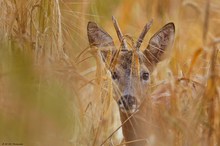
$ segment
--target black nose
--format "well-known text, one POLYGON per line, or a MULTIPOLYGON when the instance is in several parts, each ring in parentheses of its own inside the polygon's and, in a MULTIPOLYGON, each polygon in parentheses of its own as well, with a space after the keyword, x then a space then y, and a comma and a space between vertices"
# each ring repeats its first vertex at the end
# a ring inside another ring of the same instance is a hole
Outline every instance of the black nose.
POLYGON ((136 98, 134 96, 128 95, 124 95, 126 96, 122 96, 119 100, 118 103, 120 107, 122 106, 127 110, 132 109, 134 104, 135 106, 136 104, 136 98))

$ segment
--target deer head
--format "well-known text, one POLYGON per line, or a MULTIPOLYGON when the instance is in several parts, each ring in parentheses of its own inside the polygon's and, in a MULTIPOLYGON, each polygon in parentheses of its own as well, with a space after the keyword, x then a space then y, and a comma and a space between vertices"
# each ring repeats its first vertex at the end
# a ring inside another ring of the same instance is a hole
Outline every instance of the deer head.
POLYGON ((120 49, 116 49, 113 40, 110 35, 101 28, 94 22, 89 22, 87 28, 88 37, 90 46, 98 48, 103 61, 104 61, 106 66, 111 73, 112 78, 114 86, 114 92, 118 95, 115 99, 119 106, 121 112, 132 113, 137 110, 137 109, 146 95, 151 74, 157 63, 162 60, 162 56, 169 46, 173 44, 175 32, 175 27, 173 23, 169 23, 164 26, 156 33, 152 36, 144 52, 139 49, 144 38, 152 23, 152 21, 145 26, 135 45, 131 46, 128 45, 118 25, 117 21, 113 18, 113 23, 117 33, 119 39, 121 43, 120 49))

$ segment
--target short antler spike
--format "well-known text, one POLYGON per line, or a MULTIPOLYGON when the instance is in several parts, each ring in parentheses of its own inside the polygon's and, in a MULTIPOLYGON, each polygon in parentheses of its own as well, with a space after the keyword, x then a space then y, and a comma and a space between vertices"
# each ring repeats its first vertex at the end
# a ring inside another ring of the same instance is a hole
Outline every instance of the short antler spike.
POLYGON ((124 38, 119 26, 117 21, 113 15, 112 18, 112 19, 116 32, 120 42, 121 42, 122 46, 122 50, 127 50, 127 43, 125 39, 126 38, 124 38))
POLYGON ((153 23, 153 19, 151 19, 145 26, 137 41, 136 46, 136 48, 138 51, 142 43, 145 36, 151 27, 152 23, 153 23))

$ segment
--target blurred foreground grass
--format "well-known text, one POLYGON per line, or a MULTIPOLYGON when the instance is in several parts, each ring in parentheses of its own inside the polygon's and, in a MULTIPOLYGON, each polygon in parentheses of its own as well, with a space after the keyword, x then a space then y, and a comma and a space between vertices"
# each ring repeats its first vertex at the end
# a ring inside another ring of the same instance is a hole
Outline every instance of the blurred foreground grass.
MULTIPOLYGON (((220 84, 219 78, 220 66, 219 44, 220 34, 220 2, 216 0, 194 0, 190 1, 174 0, 136 0, 109 0, 105 1, 99 0, 89 0, 85 1, 73 0, 1 0, 0 4, 0 111, 0 143, 21 143, 25 146, 88 145, 99 145, 121 124, 117 111, 117 106, 112 98, 110 81, 109 77, 103 74, 101 66, 97 64, 97 71, 95 60, 87 49, 88 45, 86 33, 86 26, 88 21, 95 21, 113 36, 114 40, 119 44, 111 20, 112 15, 116 16, 123 31, 131 36, 136 40, 144 25, 153 17, 154 23, 145 40, 148 40, 161 26, 172 20, 176 26, 176 38, 174 47, 169 60, 160 64, 153 75, 152 90, 164 83, 168 84, 166 88, 172 91, 172 107, 170 111, 164 111, 170 124, 176 135, 172 135, 169 142, 162 145, 209 145, 220 144, 220 108, 219 104, 220 84), (84 50, 80 57, 76 57, 84 50)), ((111 142, 113 146, 119 144, 122 138, 119 131, 111 139, 107 141, 106 146, 111 142)), ((146 46, 148 41, 145 41, 142 46, 146 46)))

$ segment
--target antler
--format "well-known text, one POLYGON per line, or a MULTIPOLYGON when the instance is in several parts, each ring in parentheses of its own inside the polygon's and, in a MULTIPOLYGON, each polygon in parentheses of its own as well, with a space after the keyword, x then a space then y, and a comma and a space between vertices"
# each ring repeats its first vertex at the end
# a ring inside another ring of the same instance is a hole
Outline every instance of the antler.
POLYGON ((151 19, 145 26, 137 41, 136 46, 137 51, 138 51, 141 45, 141 43, 142 43, 144 38, 146 34, 149 30, 150 29, 153 22, 153 19, 151 19))
POLYGON ((117 21, 113 15, 112 18, 112 19, 116 32, 120 42, 121 42, 122 46, 122 50, 127 50, 127 43, 124 37, 123 36, 123 35, 120 29, 117 21))

